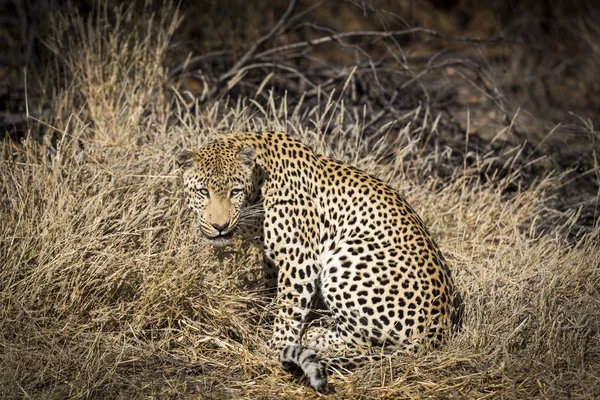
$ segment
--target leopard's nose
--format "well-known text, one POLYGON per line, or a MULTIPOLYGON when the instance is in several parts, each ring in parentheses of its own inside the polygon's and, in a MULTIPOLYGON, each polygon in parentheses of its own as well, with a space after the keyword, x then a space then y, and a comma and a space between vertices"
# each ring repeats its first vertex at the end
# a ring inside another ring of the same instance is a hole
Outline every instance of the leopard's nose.
POLYGON ((213 223, 211 224, 215 229, 221 233, 225 231, 229 226, 229 221, 224 222, 226 223, 221 224, 213 223))

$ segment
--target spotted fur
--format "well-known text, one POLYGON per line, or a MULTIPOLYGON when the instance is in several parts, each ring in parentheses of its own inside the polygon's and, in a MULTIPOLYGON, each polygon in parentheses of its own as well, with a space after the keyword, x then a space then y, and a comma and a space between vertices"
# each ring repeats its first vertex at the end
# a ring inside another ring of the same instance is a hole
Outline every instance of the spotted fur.
POLYGON ((200 231, 207 240, 216 245, 226 244, 236 230, 255 240, 263 248, 266 262, 277 266, 277 313, 270 345, 278 351, 280 364, 287 370, 300 369, 314 389, 321 392, 328 391, 326 367, 351 367, 380 359, 382 347, 413 349, 424 344, 438 345, 446 338, 453 319, 456 323, 458 298, 445 259, 418 215, 395 190, 383 182, 353 167, 315 153, 302 143, 281 132, 252 132, 225 135, 193 152, 184 150, 177 158, 183 173, 184 191, 190 208, 198 215, 200 231), (324 305, 335 322, 334 327, 307 329, 311 311, 319 302, 324 305), (319 358, 315 350, 333 350, 355 351, 349 357, 319 358), (258 216, 259 223, 249 224, 249 218, 258 216))

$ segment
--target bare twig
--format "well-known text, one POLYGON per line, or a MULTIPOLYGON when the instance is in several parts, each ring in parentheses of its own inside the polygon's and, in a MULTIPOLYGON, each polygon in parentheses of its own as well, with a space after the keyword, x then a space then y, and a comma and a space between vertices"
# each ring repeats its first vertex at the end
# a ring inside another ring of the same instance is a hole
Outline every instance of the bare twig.
POLYGON ((401 85, 400 88, 403 89, 409 86, 433 70, 443 68, 449 66, 461 65, 470 67, 472 69, 478 69, 479 65, 471 60, 460 58, 450 58, 435 64, 432 63, 439 53, 436 53, 430 60, 425 68, 412 78, 401 85))
POLYGON ((251 64, 246 66, 242 68, 237 71, 236 76, 242 75, 244 73, 252 69, 263 68, 268 67, 281 69, 292 73, 300 78, 307 83, 314 89, 318 86, 306 77, 306 76, 296 69, 290 66, 276 63, 268 63, 261 63, 251 64))
POLYGON ((387 103, 385 107, 364 126, 363 131, 365 131, 379 121, 383 116, 389 112, 398 95, 399 91, 394 91, 392 97, 387 103))
POLYGON ((321 37, 317 39, 304 41, 286 45, 264 51, 254 57, 258 59, 276 53, 310 46, 314 46, 346 38, 363 37, 373 37, 390 38, 400 36, 414 35, 420 33, 433 37, 448 41, 453 41, 484 44, 495 44, 504 42, 518 44, 525 44, 519 41, 508 40, 502 37, 498 37, 490 39, 474 38, 459 36, 449 36, 441 34, 433 30, 419 27, 396 31, 366 31, 344 32, 321 37))
POLYGON ((174 68, 170 71, 172 76, 173 76, 181 72, 185 69, 188 69, 208 59, 220 57, 227 55, 230 51, 223 50, 221 51, 215 51, 203 54, 186 59, 186 61, 180 65, 174 68))

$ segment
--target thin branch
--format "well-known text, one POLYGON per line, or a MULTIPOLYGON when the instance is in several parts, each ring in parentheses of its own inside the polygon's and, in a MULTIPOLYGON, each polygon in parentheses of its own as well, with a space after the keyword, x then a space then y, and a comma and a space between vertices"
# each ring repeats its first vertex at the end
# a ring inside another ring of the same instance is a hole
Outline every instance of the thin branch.
MULTIPOLYGON (((329 0, 322 0, 306 8, 290 18, 289 19, 286 23, 288 25, 288 29, 296 29, 296 27, 292 27, 292 24, 303 17, 307 14, 318 8, 322 5, 328 1, 329 0)), ((285 30, 284 33, 286 32, 285 30)))
POLYGON ((399 92, 398 91, 394 91, 392 96, 391 98, 379 113, 374 117, 366 124, 364 125, 363 130, 364 131, 365 131, 379 121, 382 117, 390 112, 391 108, 397 97, 399 92))
POLYGON ((220 57, 229 54, 229 51, 221 50, 223 51, 215 51, 206 53, 196 56, 190 58, 180 65, 174 68, 170 72, 171 76, 175 76, 177 74, 181 72, 185 69, 189 69, 199 63, 204 61, 208 59, 220 57))
POLYGON ((321 37, 314 40, 308 40, 278 47, 261 52, 254 57, 258 59, 276 53, 301 48, 318 45, 346 38, 361 37, 376 37, 389 38, 399 36, 413 35, 418 33, 448 41, 455 41, 471 43, 477 43, 494 44, 501 43, 526 44, 519 41, 513 41, 500 37, 489 39, 473 38, 461 36, 447 36, 426 28, 417 27, 403 30, 386 32, 384 31, 366 31, 344 32, 321 37))
POLYGON ((240 75, 252 69, 263 68, 275 68, 290 72, 297 76, 304 81, 313 88, 317 89, 317 85, 311 81, 303 74, 296 69, 290 66, 276 63, 261 63, 251 64, 244 67, 239 70, 235 75, 240 75))

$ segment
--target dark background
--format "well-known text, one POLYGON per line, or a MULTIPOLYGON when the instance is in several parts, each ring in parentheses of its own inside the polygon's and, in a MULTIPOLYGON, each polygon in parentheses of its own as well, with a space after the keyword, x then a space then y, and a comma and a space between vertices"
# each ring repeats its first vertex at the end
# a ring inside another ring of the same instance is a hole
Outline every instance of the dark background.
MULTIPOLYGON (((597 130, 600 102, 598 73, 600 64, 600 8, 595 1, 532 1, 501 0, 482 2, 473 0, 367 1, 182 1, 179 5, 183 19, 173 39, 165 62, 170 74, 167 86, 189 93, 206 104, 218 99, 248 96, 265 103, 267 90, 257 90, 265 86, 280 98, 286 95, 291 108, 306 93, 305 105, 314 105, 316 91, 341 90, 351 73, 354 78, 342 97, 348 106, 363 107, 369 117, 364 129, 365 137, 377 140, 378 129, 388 122, 398 120, 421 105, 424 112, 440 114, 440 126, 431 145, 450 147, 456 155, 454 163, 475 162, 477 154, 496 152, 500 158, 507 148, 523 146, 523 185, 550 171, 565 176, 554 205, 558 211, 583 207, 579 222, 583 228, 591 228, 597 222, 599 134, 597 130), (236 84, 228 85, 239 71, 245 72, 236 84), (542 159, 530 165, 529 160, 542 159)), ((101 3, 90 1, 8 1, 0 1, 0 133, 17 141, 26 134, 25 91, 24 72, 27 68, 29 108, 43 113, 58 72, 56 61, 45 46, 52 14, 59 10, 79 13, 86 18, 93 18, 101 3)), ((169 3, 136 2, 141 18, 160 14, 169 3)), ((443 175, 453 166, 434 171, 443 175)), ((35 135, 44 136, 43 128, 35 135)))

